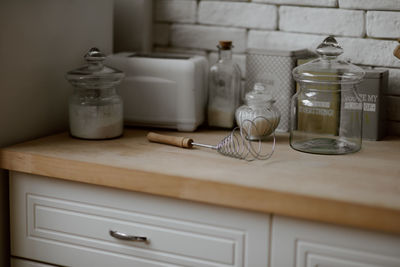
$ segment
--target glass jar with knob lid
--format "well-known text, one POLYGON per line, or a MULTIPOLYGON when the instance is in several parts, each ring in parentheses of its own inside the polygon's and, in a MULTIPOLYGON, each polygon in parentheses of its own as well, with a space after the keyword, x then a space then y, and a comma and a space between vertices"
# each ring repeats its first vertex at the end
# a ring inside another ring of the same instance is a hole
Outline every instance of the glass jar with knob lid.
POLYGON ((85 59, 87 64, 77 69, 69 71, 66 75, 66 79, 74 86, 74 91, 69 101, 69 118, 70 134, 75 137, 86 139, 107 139, 121 136, 123 132, 123 105, 121 97, 116 92, 116 87, 122 80, 124 76, 123 72, 103 65, 106 56, 96 48, 91 48, 85 56, 85 59))
POLYGON ((290 144, 293 149, 305 152, 319 154, 345 154, 358 151, 361 147, 363 104, 357 93, 357 87, 364 77, 365 73, 361 68, 345 61, 339 60, 338 56, 342 54, 343 50, 333 36, 329 36, 316 48, 319 58, 297 67, 293 71, 293 77, 299 84, 299 90, 292 98, 291 103, 290 126, 290 144))
POLYGON ((274 132, 280 121, 280 112, 274 105, 275 101, 263 83, 255 83, 254 89, 249 92, 245 95, 245 105, 240 106, 236 111, 235 115, 238 126, 245 129, 249 134, 248 138, 251 140, 262 140, 264 139, 274 132))

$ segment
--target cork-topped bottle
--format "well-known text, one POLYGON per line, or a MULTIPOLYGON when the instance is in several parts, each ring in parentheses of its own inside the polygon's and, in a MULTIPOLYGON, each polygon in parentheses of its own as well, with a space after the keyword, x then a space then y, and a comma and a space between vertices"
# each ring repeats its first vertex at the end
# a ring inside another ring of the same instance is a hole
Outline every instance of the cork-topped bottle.
POLYGON ((231 41, 220 41, 218 46, 219 52, 219 57, 217 62, 211 66, 209 76, 209 91, 208 114, 208 124, 211 126, 226 128, 231 128, 234 126, 235 112, 240 103, 241 93, 241 73, 237 64, 232 61, 232 48, 233 46, 231 41))

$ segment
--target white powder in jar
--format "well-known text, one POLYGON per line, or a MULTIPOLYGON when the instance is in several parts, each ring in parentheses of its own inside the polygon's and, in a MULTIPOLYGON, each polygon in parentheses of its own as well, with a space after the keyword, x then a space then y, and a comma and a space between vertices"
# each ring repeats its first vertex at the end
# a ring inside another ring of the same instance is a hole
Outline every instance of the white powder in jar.
POLYGON ((123 109, 121 103, 112 103, 114 104, 100 105, 90 105, 70 104, 69 111, 70 132, 72 136, 87 139, 106 139, 120 136, 123 131, 123 109))
POLYGON ((214 126, 226 128, 232 128, 234 125, 234 110, 223 109, 219 109, 214 107, 209 107, 208 110, 208 123, 210 126, 214 126))
POLYGON ((279 114, 272 112, 265 114, 261 115, 257 115, 251 110, 240 110, 236 115, 237 122, 239 126, 244 128, 249 135, 249 140, 254 140, 263 139, 270 135, 276 128, 279 122, 280 118, 279 114))

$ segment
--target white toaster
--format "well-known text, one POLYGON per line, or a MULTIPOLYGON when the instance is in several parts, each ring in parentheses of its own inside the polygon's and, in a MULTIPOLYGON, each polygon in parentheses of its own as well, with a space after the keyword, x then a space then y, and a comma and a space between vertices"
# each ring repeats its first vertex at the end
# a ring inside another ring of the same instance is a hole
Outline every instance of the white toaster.
POLYGON ((205 57, 181 55, 127 53, 125 52, 111 55, 107 57, 106 64, 124 72, 126 76, 118 88, 118 94, 122 97, 124 104, 124 117, 125 125, 148 126, 177 129, 179 131, 194 131, 204 120, 207 100, 208 72, 208 62, 205 57))

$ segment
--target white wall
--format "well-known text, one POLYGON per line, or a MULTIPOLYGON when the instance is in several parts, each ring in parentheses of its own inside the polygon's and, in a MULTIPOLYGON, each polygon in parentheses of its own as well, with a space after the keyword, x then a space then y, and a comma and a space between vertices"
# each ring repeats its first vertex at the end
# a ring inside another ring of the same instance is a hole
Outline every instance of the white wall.
MULTIPOLYGON (((31 1, 21 0, 0 0, 0 7, 0 147, 31 139, 67 129, 67 105, 68 97, 72 91, 70 86, 64 78, 65 72, 83 64, 83 56, 90 47, 97 46, 106 53, 112 53, 112 40, 113 0, 35 0, 31 1)), ((6 209, 8 205, 7 194, 7 177, 0 169, 0 266, 8 266, 8 231, 7 227, 8 215, 6 209)))
POLYGON ((151 52, 152 47, 152 11, 153 0, 115 0, 114 21, 114 52, 129 51, 151 52))
POLYGON ((67 100, 72 91, 70 86, 64 78, 65 72, 83 64, 83 56, 90 47, 97 46, 109 54, 112 50, 112 1, 108 0, 60 0, 56 1, 46 0, 25 1, 21 0, 2 0, 0 6, 0 23, 1 27, 0 36, 0 75, 0 124, 3 128, 0 132, 0 146, 6 145, 50 133, 67 129, 67 100))
POLYGON ((245 74, 245 52, 247 48, 276 49, 301 49, 306 48, 313 50, 328 35, 335 35, 344 49, 343 57, 347 58, 356 64, 387 68, 390 76, 389 89, 386 93, 389 134, 400 135, 400 60, 393 56, 393 51, 398 44, 396 40, 400 35, 400 0, 254 0, 250 1, 238 0, 226 0, 222 1, 208 0, 155 0, 154 7, 154 33, 155 49, 159 51, 172 51, 196 53, 209 56, 211 60, 215 59, 217 40, 228 39, 233 40, 235 46, 234 50, 236 54, 235 59, 245 74))

